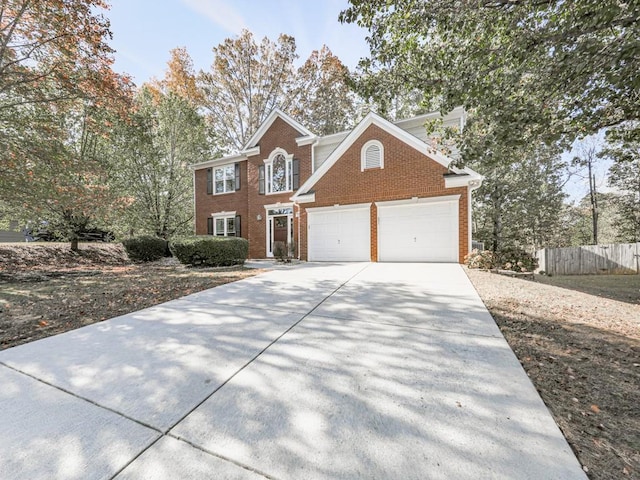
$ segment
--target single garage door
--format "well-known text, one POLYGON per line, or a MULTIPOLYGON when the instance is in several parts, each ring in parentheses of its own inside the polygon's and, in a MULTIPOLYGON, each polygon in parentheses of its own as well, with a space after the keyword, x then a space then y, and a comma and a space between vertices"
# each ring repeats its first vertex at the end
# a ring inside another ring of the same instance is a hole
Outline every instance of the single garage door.
POLYGON ((377 204, 378 212, 378 261, 397 262, 458 262, 458 237, 459 233, 458 214, 458 196, 425 200, 421 203, 412 203, 382 202, 377 204))
POLYGON ((351 208, 344 207, 308 209, 308 255, 309 261, 370 261, 370 204, 351 208))

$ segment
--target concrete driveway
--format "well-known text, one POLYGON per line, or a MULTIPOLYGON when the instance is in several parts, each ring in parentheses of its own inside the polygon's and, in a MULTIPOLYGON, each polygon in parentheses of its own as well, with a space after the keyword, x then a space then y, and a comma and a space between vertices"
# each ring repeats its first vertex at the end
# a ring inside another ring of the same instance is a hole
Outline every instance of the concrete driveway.
POLYGON ((195 479, 222 478, 255 479, 377 478, 384 479, 586 479, 579 463, 464 273, 458 264, 307 264, 280 269, 57 336, 0 352, 0 479, 195 479))

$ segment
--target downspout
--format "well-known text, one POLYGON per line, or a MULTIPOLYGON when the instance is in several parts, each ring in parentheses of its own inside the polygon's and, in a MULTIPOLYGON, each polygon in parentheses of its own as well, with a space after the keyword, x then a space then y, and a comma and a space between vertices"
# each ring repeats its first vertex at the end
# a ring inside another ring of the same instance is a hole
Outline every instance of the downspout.
POLYGON ((300 224, 301 220, 301 209, 299 204, 295 203, 295 200, 294 203, 294 207, 297 207, 298 210, 297 215, 298 236, 297 241, 297 258, 300 262, 301 256, 300 238, 301 236, 301 228, 300 224))

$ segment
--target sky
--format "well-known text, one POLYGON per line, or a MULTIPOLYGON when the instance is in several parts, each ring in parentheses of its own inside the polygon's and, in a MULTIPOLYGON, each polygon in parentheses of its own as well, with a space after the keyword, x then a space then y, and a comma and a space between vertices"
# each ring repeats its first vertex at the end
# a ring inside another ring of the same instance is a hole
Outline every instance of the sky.
MULTIPOLYGON (((112 40, 110 44, 116 50, 114 70, 129 74, 138 86, 152 78, 163 78, 170 50, 177 47, 185 47, 193 60, 196 71, 209 69, 213 59, 212 48, 218 45, 226 38, 235 37, 245 28, 251 31, 258 41, 265 36, 275 41, 282 32, 295 37, 299 56, 297 64, 301 65, 313 51, 326 45, 351 69, 355 68, 360 58, 368 56, 369 50, 365 39, 368 32, 355 25, 343 25, 338 20, 338 14, 349 6, 346 0, 111 0, 111 9, 104 13, 111 22, 112 40)), ((577 175, 570 180, 565 189, 571 201, 577 201, 589 192, 588 180, 577 175)), ((609 165, 600 165, 596 172, 599 191, 606 191, 606 171, 609 165)), ((564 157, 568 162, 575 154, 566 152, 564 157)))
POLYGON ((313 50, 319 50, 324 43, 350 68, 354 68, 361 57, 367 56, 369 52, 365 39, 367 31, 356 26, 339 24, 338 14, 349 5, 345 0, 111 0, 111 9, 104 14, 110 19, 113 38, 110 45, 116 50, 114 70, 131 75, 137 86, 153 77, 160 78, 164 75, 171 48, 186 47, 193 60, 196 71, 209 69, 213 59, 212 48, 227 38, 236 36, 245 28, 251 31, 258 41, 265 36, 275 41, 282 32, 292 36, 296 39, 299 66, 305 61, 313 50))

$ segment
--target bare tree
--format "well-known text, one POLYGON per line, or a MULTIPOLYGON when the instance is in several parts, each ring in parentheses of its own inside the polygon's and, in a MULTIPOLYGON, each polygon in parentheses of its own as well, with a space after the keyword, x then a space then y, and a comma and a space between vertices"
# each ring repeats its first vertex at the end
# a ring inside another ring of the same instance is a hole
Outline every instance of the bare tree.
POLYGON ((599 144, 594 138, 590 137, 581 142, 577 149, 577 154, 572 161, 572 165, 587 169, 587 177, 589 181, 589 194, 591 207, 593 244, 598 244, 598 202, 597 187, 595 173, 595 167, 599 158, 599 144))

